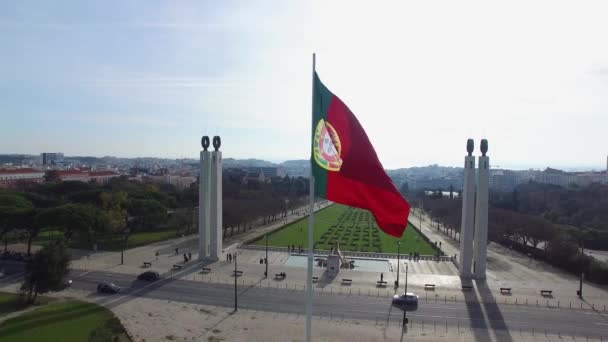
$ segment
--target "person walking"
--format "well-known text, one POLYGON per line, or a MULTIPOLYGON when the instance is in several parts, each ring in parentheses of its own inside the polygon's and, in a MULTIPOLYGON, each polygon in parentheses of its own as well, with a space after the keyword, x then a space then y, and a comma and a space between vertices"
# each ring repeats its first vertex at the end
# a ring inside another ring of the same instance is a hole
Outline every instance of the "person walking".
POLYGON ((191 260, 191 256, 192 256, 191 252, 188 252, 188 260, 191 260))

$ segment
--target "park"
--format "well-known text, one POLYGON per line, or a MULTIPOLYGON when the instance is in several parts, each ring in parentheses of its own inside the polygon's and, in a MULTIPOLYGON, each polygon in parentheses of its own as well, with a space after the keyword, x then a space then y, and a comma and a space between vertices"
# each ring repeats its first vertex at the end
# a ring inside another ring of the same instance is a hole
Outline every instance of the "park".
MULTIPOLYGON (((321 210, 315 214, 314 234, 315 240, 315 249, 330 250, 333 244, 338 244, 340 249, 344 251, 361 252, 402 254, 417 253, 424 255, 435 255, 437 251, 410 221, 405 232, 401 238, 396 238, 388 235, 378 228, 375 219, 369 211, 337 204, 333 204, 321 210)), ((294 246, 306 249, 308 245, 307 233, 308 229, 308 218, 305 217, 297 221, 286 225, 268 235, 268 245, 274 247, 283 247, 294 246)), ((251 244, 263 246, 267 243, 264 237, 260 237, 251 244)))

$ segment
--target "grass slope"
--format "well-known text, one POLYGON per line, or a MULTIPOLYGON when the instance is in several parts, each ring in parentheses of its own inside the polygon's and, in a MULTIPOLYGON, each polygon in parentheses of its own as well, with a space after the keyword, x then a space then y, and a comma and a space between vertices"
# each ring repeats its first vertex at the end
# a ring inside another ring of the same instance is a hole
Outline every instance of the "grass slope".
MULTIPOLYGON (((26 308, 27 304, 20 300, 20 296, 18 294, 10 293, 0 292, 0 317, 8 314, 12 312, 19 311, 26 308)), ((43 305, 53 301, 54 299, 48 297, 38 296, 35 305, 43 305)))
MULTIPOLYGON (((320 211, 315 214, 315 228, 314 233, 316 249, 330 249, 332 242, 339 242, 341 250, 348 251, 378 252, 385 253, 397 253, 397 241, 401 241, 400 253, 404 254, 417 252, 423 255, 431 255, 436 253, 434 249, 420 234, 410 223, 403 236, 399 239, 386 234, 379 229, 374 218, 369 211, 338 204, 334 204, 320 211)), ((307 241, 308 219, 306 218, 290 224, 270 235, 268 241, 269 246, 285 247, 291 245, 307 247, 307 241)), ((265 245, 265 240, 262 238, 252 243, 256 245, 265 245)))
MULTIPOLYGON (((161 231, 139 232, 131 234, 129 238, 127 248, 132 248, 178 237, 176 230, 159 230, 161 231)), ((124 243, 123 237, 120 235, 111 235, 103 236, 97 238, 98 249, 106 251, 117 251, 121 249, 124 243)), ((34 245, 44 246, 53 243, 58 239, 63 238, 63 233, 59 231, 43 231, 37 238, 32 241, 34 245)), ((87 242, 76 239, 72 239, 69 244, 69 248, 84 249, 91 249, 91 246, 87 242)))
POLYGON ((93 331, 99 331, 106 327, 112 331, 111 335, 119 337, 119 341, 129 341, 121 325, 109 310, 95 304, 78 301, 69 301, 60 303, 50 304, 8 320, 0 324, 0 341, 7 342, 20 342, 24 341, 35 342, 59 341, 64 342, 88 341, 93 331))

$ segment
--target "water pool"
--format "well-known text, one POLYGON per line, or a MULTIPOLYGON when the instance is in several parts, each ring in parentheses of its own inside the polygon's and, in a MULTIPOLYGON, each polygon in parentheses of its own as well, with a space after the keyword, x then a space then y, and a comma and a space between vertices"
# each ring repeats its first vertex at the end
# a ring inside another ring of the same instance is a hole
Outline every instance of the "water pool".
MULTIPOLYGON (((347 258, 355 261, 355 267, 353 270, 359 271, 376 272, 389 272, 389 264, 388 260, 384 259, 375 259, 353 258, 347 258)), ((303 267, 303 268, 307 267, 307 256, 297 255, 290 255, 285 264, 287 266, 303 267)), ((326 256, 322 255, 318 255, 314 258, 326 258, 326 256)), ((317 267, 315 261, 313 266, 317 267)))

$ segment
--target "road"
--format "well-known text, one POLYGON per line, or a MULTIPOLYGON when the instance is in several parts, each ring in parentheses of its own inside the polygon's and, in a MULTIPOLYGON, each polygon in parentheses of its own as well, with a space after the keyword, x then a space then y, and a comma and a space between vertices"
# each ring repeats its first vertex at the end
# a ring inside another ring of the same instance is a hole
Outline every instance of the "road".
MULTIPOLYGON (((458 327, 462 329, 475 328, 479 339, 483 340, 485 328, 496 330, 522 331, 595 337, 608 336, 608 318, 595 311, 587 310, 565 309, 466 302, 451 303, 435 302, 426 303, 422 300, 417 310, 407 313, 411 324, 432 327, 439 330, 458 327)), ((76 289, 94 292, 99 281, 110 281, 126 289, 119 295, 105 295, 96 297, 98 303, 110 307, 141 297, 226 307, 230 308, 234 306, 234 287, 227 284, 208 283, 164 278, 155 283, 150 283, 135 281, 131 275, 102 272, 86 272, 72 271, 74 282, 72 286, 76 289)), ((395 324, 402 318, 402 311, 390 305, 390 299, 380 297, 322 293, 316 292, 314 299, 314 316, 374 321, 395 324)), ((238 305, 240 309, 296 314, 303 314, 305 306, 305 292, 301 290, 293 290, 244 286, 239 289, 238 305)))

